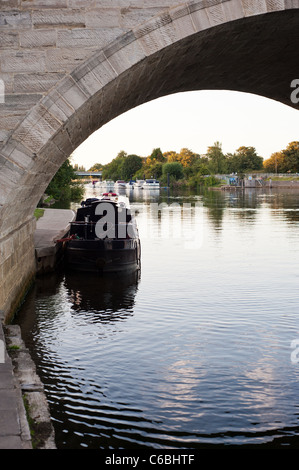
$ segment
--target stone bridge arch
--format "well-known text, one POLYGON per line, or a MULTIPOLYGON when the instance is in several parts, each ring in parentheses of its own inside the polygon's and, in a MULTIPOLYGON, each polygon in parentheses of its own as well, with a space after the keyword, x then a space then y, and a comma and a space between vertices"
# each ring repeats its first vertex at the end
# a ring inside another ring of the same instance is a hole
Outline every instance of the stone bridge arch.
MULTIPOLYGON (((53 84, 53 72, 48 71, 48 88, 44 61, 41 62, 44 87, 38 97, 9 131, 5 130, 0 152, 0 286, 0 307, 3 319, 8 318, 34 275, 35 267, 33 242, 34 222, 32 218, 33 211, 52 177, 65 160, 86 138, 103 125, 122 113, 147 101, 176 92, 204 89, 226 89, 259 94, 297 108, 290 98, 292 81, 298 77, 297 54, 299 47, 299 0, 198 0, 180 4, 162 11, 141 24, 136 24, 103 47, 88 48, 87 60, 81 60, 79 65, 58 73, 53 84)), ((4 12, 1 19, 3 27, 0 33, 3 41, 13 41, 15 37, 11 30, 4 28, 22 18, 29 22, 29 17, 34 18, 38 28, 32 32, 43 36, 45 50, 54 39, 42 21, 50 11, 45 9, 28 10, 29 0, 6 0, 7 6, 23 4, 23 9, 4 12)), ((78 9, 76 18, 63 20, 64 11, 53 20, 57 25, 56 35, 68 42, 84 35, 82 10, 78 9)), ((22 73, 15 73, 10 101, 1 105, 4 112, 18 94, 13 92, 26 80, 26 63, 28 55, 17 50, 13 58, 22 73)), ((60 0, 65 7, 85 4, 84 0, 60 0)), ((1 71, 10 76, 6 56, 1 58, 1 71)), ((96 24, 100 19, 91 8, 88 16, 91 23, 96 24)), ((30 78, 40 75, 38 66, 31 63, 30 78)), ((21 37, 23 42, 35 36, 24 33, 21 37)), ((33 5, 45 5, 44 0, 33 0, 33 5)), ((134 5, 146 5, 145 0, 134 0, 134 5)), ((48 7, 59 4, 59 0, 51 0, 48 7)), ((125 2, 113 0, 118 6, 125 2)))

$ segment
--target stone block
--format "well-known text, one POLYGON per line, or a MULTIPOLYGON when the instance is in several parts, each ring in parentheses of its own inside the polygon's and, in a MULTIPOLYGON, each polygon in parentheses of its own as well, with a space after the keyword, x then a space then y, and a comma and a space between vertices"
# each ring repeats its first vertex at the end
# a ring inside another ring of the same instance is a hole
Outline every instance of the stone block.
MULTIPOLYGON (((9 160, 14 163, 18 165, 21 168, 27 169, 28 167, 32 165, 33 161, 32 160, 32 156, 28 154, 28 149, 23 150, 22 145, 23 144, 18 144, 16 141, 16 145, 17 144, 9 154, 9 160)), ((8 144, 12 146, 11 142, 8 144)))
POLYGON ((60 84, 56 89, 59 94, 64 98, 64 100, 76 110, 84 104, 87 99, 87 95, 79 88, 74 80, 70 77, 68 77, 60 83, 60 84))
POLYGON ((41 9, 49 9, 66 8, 68 7, 67 0, 21 0, 21 5, 22 9, 26 9, 27 8, 31 10, 34 9, 38 10, 41 9))
POLYGON ((20 47, 27 48, 41 48, 45 47, 56 46, 56 42, 57 34, 56 30, 52 29, 53 30, 33 30, 20 32, 20 47))
POLYGON ((26 108, 25 110, 11 109, 4 109, 6 110, 0 108, 1 109, 0 116, 0 127, 3 131, 7 131, 9 132, 15 129, 20 121, 25 117, 26 113, 26 108))
POLYGON ((83 142, 82 131, 80 120, 76 114, 67 122, 66 127, 67 128, 65 128, 68 133, 70 141, 71 141, 73 148, 77 147, 83 142))
POLYGON ((141 44, 147 56, 153 54, 167 46, 172 44, 178 40, 179 38, 172 24, 172 20, 169 14, 166 13, 154 19, 141 26, 134 30, 134 34, 141 44))
POLYGON ((32 74, 25 73, 19 74, 15 74, 14 81, 14 91, 17 93, 40 93, 44 94, 46 92, 59 82, 66 74, 60 73, 53 73, 49 72, 47 73, 30 73, 32 74))
POLYGON ((6 52, 1 53, 0 61, 1 65, 1 69, 3 72, 18 73, 22 73, 45 72, 46 68, 45 61, 45 53, 41 51, 23 51, 25 52, 12 51, 6 52))
POLYGON ((103 60, 102 59, 102 53, 101 56, 98 61, 97 58, 92 58, 92 59, 88 64, 89 68, 90 68, 97 79, 101 84, 103 86, 104 86, 115 78, 116 78, 117 74, 107 59, 103 60))
POLYGON ((194 11, 192 9, 190 14, 196 31, 202 31, 207 29, 211 27, 210 20, 206 9, 201 8, 194 11))
POLYGON ((80 28, 85 27, 85 13, 78 9, 54 9, 52 10, 37 10, 32 12, 32 23, 35 28, 47 28, 55 26, 60 26, 74 28, 80 28))
POLYGON ((3 143, 9 138, 10 132, 9 130, 5 130, 0 128, 0 143, 3 143))
POLYGON ((15 8, 16 10, 19 5, 19 1, 17 0, 1 0, 1 10, 10 10, 15 8))
MULTIPOLYGON (((75 8, 73 9, 80 8, 84 9, 89 8, 95 8, 95 7, 98 2, 98 0, 68 0, 68 4, 69 8, 75 8)), ((111 6, 111 1, 110 1, 108 6, 111 6)), ((114 0, 113 0, 113 4, 115 3, 114 0)), ((102 0, 101 1, 101 6, 102 4, 102 0)))
POLYGON ((225 12, 224 12, 222 3, 220 3, 220 4, 212 6, 206 9, 207 10, 207 14, 209 18, 210 23, 212 27, 224 23, 226 20, 225 12))
POLYGON ((275 11, 284 10, 285 8, 285 0, 266 0, 267 11, 272 12, 270 11, 275 11))
POLYGON ((42 154, 42 160, 40 164, 40 172, 44 171, 47 163, 48 167, 52 162, 53 166, 53 170, 54 172, 54 168, 59 168, 59 167, 66 159, 69 155, 65 153, 55 144, 53 140, 50 140, 44 148, 43 147, 42 154))
POLYGON ((108 57, 108 61, 113 68, 117 74, 120 74, 142 60, 146 57, 143 46, 140 41, 136 40, 131 42, 127 45, 121 48, 108 57))
POLYGON ((224 10, 227 21, 233 21, 244 17, 244 12, 242 4, 239 0, 230 0, 228 1, 223 3, 223 10, 224 10))
POLYGON ((1 11, 0 14, 0 30, 3 29, 27 29, 32 27, 32 23, 31 16, 30 12, 25 12, 14 10, 12 11, 1 11))
POLYGON ((87 11, 85 16, 86 20, 86 28, 91 29, 120 28, 120 12, 119 8, 98 8, 87 11))
POLYGON ((84 48, 58 48, 50 49, 46 50, 45 54, 46 58, 46 68, 47 72, 53 72, 64 73, 73 71, 79 64, 87 60, 89 56, 93 56, 91 55, 99 49, 96 47, 88 49, 84 48))
POLYGON ((16 94, 6 94, 5 97, 5 103, 1 105, 1 110, 2 108, 3 112, 8 111, 13 111, 17 110, 20 112, 23 110, 27 110, 33 107, 42 96, 41 94, 27 94, 20 93, 16 94))
POLYGON ((242 2, 243 7, 245 15, 246 16, 252 16, 264 13, 268 12, 267 11, 267 9, 266 0, 241 0, 242 2))
POLYGON ((76 70, 71 76, 77 83, 79 87, 84 93, 84 94, 88 96, 92 96, 99 91, 102 87, 101 83, 99 81, 93 72, 89 72, 82 75, 81 74, 77 75, 76 70))
POLYGON ((53 91, 41 101, 41 105, 48 110, 51 115, 52 115, 61 123, 65 122, 74 112, 74 108, 64 100, 62 98, 60 94, 56 90, 53 91))
POLYGON ((0 49, 7 49, 18 48, 19 44, 18 32, 14 31, 6 31, 0 30, 0 49))
POLYGON ((299 0, 285 0, 285 9, 288 9, 299 8, 299 0))
POLYGON ((35 108, 34 112, 27 116, 27 117, 13 134, 14 139, 20 142, 28 149, 35 153, 37 153, 47 142, 56 131, 57 131, 61 124, 52 116, 46 112, 43 114, 41 110, 45 108, 35 108))
POLYGON ((169 13, 172 19, 174 27, 176 31, 177 36, 179 39, 183 39, 191 34, 195 33, 195 30, 191 15, 190 14, 187 5, 179 6, 180 7, 170 9, 169 13))
MULTIPOLYGON (((52 139, 53 144, 57 146, 60 151, 61 152, 68 157, 75 149, 71 141, 68 133, 66 129, 62 128, 52 139)), ((58 164, 57 167, 57 171, 59 167, 59 165, 58 164)))
MULTIPOLYGON (((130 30, 136 28, 136 26, 140 25, 144 23, 151 18, 158 15, 162 11, 160 6, 145 8, 140 7, 136 8, 132 7, 131 2, 129 7, 123 8, 120 11, 120 26, 126 30, 130 30)), ((163 10, 167 7, 163 7, 162 10, 163 10)))
POLYGON ((59 30, 57 34, 57 47, 72 48, 86 48, 90 47, 95 48, 95 47, 99 48, 103 47, 118 36, 124 31, 118 28, 100 28, 98 29, 81 29, 63 30, 59 30))

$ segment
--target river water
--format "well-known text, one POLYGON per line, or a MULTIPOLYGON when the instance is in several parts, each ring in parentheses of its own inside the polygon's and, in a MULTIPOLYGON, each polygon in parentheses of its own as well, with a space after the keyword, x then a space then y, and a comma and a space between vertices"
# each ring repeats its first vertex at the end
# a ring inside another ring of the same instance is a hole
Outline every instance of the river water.
MULTIPOLYGON (((104 279, 91 276, 60 272, 39 280, 28 296, 17 318, 25 341, 36 363, 48 397, 58 448, 138 449, 143 448, 168 449, 198 449, 210 447, 299 447, 299 288, 299 191, 266 189, 240 191, 208 191, 196 194, 133 192, 130 196, 132 208, 136 212, 142 247, 141 275, 123 279, 104 279)), ((88 196, 100 195, 100 190, 87 189, 88 196)))

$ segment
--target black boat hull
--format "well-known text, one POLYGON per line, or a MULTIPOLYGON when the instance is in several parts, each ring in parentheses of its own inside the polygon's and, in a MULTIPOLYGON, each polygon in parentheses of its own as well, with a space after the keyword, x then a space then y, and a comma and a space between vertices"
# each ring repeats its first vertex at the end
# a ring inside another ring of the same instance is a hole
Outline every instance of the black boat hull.
POLYGON ((67 266, 71 270, 102 273, 126 273, 133 272, 140 268, 140 239, 96 239, 94 240, 70 240, 67 244, 65 254, 65 258, 67 266))

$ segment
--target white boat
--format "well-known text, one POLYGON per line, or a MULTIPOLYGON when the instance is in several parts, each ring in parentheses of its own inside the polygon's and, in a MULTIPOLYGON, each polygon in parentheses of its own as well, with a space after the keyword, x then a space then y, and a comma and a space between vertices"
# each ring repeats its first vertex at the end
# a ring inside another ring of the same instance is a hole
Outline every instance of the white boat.
POLYGON ((159 189, 160 187, 159 181, 158 181, 155 179, 146 179, 142 187, 144 189, 159 189))
POLYGON ((121 180, 117 180, 114 185, 115 188, 125 188, 126 186, 126 185, 125 181, 121 180))
POLYGON ((131 181, 127 183, 126 184, 126 188, 129 189, 133 189, 135 184, 135 181, 131 181))
POLYGON ((136 182, 134 184, 134 188, 140 189, 141 187, 142 189, 144 182, 145 184, 145 180, 136 180, 136 182))
POLYGON ((101 187, 106 188, 108 190, 112 190, 114 187, 114 183, 115 185, 114 181, 110 180, 106 180, 101 183, 101 187))

